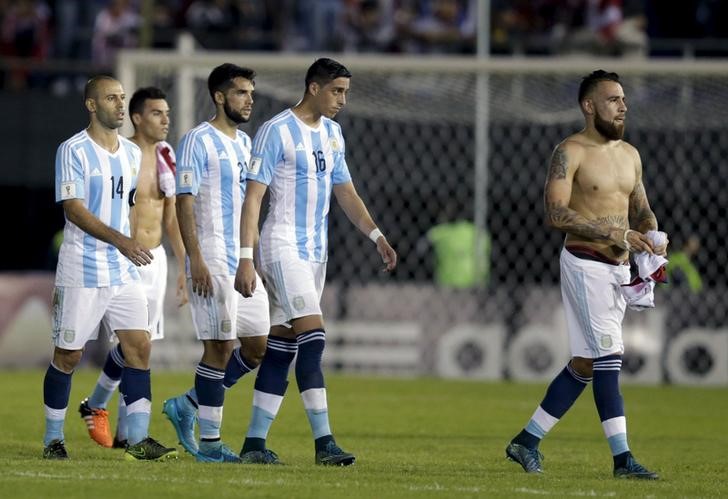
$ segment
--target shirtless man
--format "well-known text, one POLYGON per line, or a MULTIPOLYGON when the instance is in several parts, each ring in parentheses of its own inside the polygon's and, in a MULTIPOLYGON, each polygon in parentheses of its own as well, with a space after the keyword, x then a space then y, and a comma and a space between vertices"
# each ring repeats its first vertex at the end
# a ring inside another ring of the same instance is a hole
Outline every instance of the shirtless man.
POLYGON ((539 442, 569 409, 592 378, 595 403, 614 459, 614 477, 657 480, 658 475, 646 469, 635 460, 628 447, 623 402, 619 389, 619 377, 623 347, 621 326, 626 306, 618 285, 629 282, 629 252, 645 251, 651 254, 665 255, 667 244, 655 247, 646 232, 657 229, 657 220, 649 205, 642 180, 642 165, 637 149, 622 140, 627 109, 625 96, 617 74, 598 70, 584 77, 580 86, 578 100, 586 125, 582 131, 570 136, 557 146, 553 154, 545 186, 546 224, 567 234, 560 258, 562 293, 572 354, 572 359, 550 385, 543 400, 524 429, 511 441, 506 450, 507 458, 519 463, 527 473, 541 473, 542 456, 538 449, 539 442))
MULTIPOLYGON (((165 142, 169 128, 169 109, 164 92, 157 88, 147 87, 136 91, 129 104, 129 112, 134 128, 134 135, 129 139, 141 148, 142 156, 135 194, 130 202, 133 206, 130 212, 131 234, 133 239, 151 251, 154 257, 151 264, 139 268, 142 284, 148 301, 151 341, 164 338, 163 309, 167 278, 167 258, 162 242, 163 229, 166 233, 178 264, 178 273, 176 291, 178 305, 183 306, 187 302, 185 278, 185 253, 176 217, 174 172, 175 156, 171 146, 165 142)), ((126 409, 123 396, 119 396, 119 414, 116 435, 112 440, 106 407, 115 389, 120 383, 124 360, 121 350, 118 345, 111 349, 92 395, 81 403, 79 411, 86 424, 91 438, 104 447, 126 447, 126 409)), ((125 393, 122 385, 119 392, 125 393)))

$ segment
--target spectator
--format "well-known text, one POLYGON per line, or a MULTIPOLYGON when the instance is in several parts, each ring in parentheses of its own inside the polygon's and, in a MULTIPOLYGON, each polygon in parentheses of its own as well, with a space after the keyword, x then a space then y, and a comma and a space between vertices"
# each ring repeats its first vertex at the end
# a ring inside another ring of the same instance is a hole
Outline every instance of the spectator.
POLYGON ((394 41, 393 6, 391 0, 355 0, 348 3, 341 25, 342 50, 348 52, 391 52, 394 48, 394 41))
MULTIPOLYGON (((1 52, 4 56, 36 59, 41 60, 46 58, 49 48, 49 19, 50 13, 48 7, 44 2, 29 0, 19 0, 11 3, 2 20, 2 25, 0 30, 1 52)), ((26 69, 11 70, 10 76, 9 87, 13 89, 21 89, 27 87, 30 74, 26 69)))
POLYGON ((140 19, 137 13, 130 7, 129 0, 111 0, 108 6, 99 12, 95 22, 92 40, 92 60, 101 67, 108 68, 113 65, 117 51, 122 48, 133 48, 137 46, 137 36, 140 25, 140 19))
POLYGON ((410 41, 407 51, 419 53, 473 53, 475 48, 476 34, 475 2, 468 0, 432 0, 428 4, 429 8, 419 14, 409 26, 404 26, 404 30, 410 41))

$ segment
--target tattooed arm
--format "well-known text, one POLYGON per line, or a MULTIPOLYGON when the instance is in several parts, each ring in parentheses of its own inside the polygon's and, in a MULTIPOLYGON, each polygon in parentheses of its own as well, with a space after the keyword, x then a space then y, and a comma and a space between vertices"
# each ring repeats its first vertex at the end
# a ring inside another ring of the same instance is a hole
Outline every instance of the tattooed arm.
POLYGON ((651 210, 642 181, 642 165, 639 155, 635 149, 636 161, 636 181, 635 186, 629 198, 629 215, 630 225, 640 232, 645 233, 650 230, 657 230, 658 226, 654 212, 651 210))
POLYGON ((545 207, 546 224, 554 228, 584 239, 607 242, 625 248, 623 241, 627 221, 621 216, 619 221, 611 217, 605 217, 594 220, 588 219, 569 207, 572 192, 573 180, 581 159, 581 146, 565 141, 558 145, 553 153, 545 185, 544 203, 545 207))

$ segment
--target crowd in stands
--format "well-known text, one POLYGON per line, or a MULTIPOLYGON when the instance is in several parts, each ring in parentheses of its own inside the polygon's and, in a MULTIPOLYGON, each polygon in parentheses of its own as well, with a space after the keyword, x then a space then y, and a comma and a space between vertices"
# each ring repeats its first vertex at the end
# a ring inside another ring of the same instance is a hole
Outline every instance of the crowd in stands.
MULTIPOLYGON (((201 47, 212 50, 445 54, 471 54, 476 52, 477 32, 477 0, 0 0, 0 56, 5 59, 82 61, 100 69, 111 69, 117 49, 138 47, 169 48, 174 47, 178 32, 189 31, 201 47)), ((682 0, 678 2, 659 0, 491 0, 491 52, 495 54, 520 54, 531 55, 566 54, 585 51, 602 55, 645 55, 650 53, 650 39, 728 39, 728 2, 720 0, 682 0)), ((3 64, 2 87, 16 89, 34 85, 32 74, 26 69, 13 69, 11 64, 3 64)))

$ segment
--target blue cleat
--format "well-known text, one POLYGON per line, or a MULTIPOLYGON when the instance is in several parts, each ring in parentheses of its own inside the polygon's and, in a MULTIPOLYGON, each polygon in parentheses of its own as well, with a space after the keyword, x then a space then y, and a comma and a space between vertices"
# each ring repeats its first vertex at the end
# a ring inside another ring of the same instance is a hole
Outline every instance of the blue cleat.
POLYGON ((322 450, 316 452, 315 457, 315 463, 319 465, 330 466, 348 466, 354 464, 355 460, 355 456, 344 451, 332 440, 326 444, 326 447, 322 450))
POLYGON ((614 477, 618 478, 633 479, 655 480, 659 479, 659 475, 648 470, 636 461, 631 454, 627 458, 627 460, 624 466, 614 468, 614 477))
POLYGON ((197 415, 194 406, 186 399, 186 395, 182 395, 171 399, 165 400, 163 406, 163 413, 174 427, 180 443, 187 452, 193 455, 197 455, 198 451, 198 447, 195 435, 195 426, 197 415))
POLYGON ((222 442, 205 442, 199 449, 196 455, 196 461, 201 462, 228 463, 241 463, 242 461, 240 457, 222 442))
POLYGON ((506 449, 506 457, 510 460, 519 463, 527 473, 543 473, 541 466, 541 462, 543 459, 543 455, 535 448, 529 448, 523 445, 511 442, 506 449))
POLYGON ((241 453, 240 457, 243 464, 263 464, 280 465, 284 464, 279 459, 276 453, 268 449, 256 450, 241 453))

